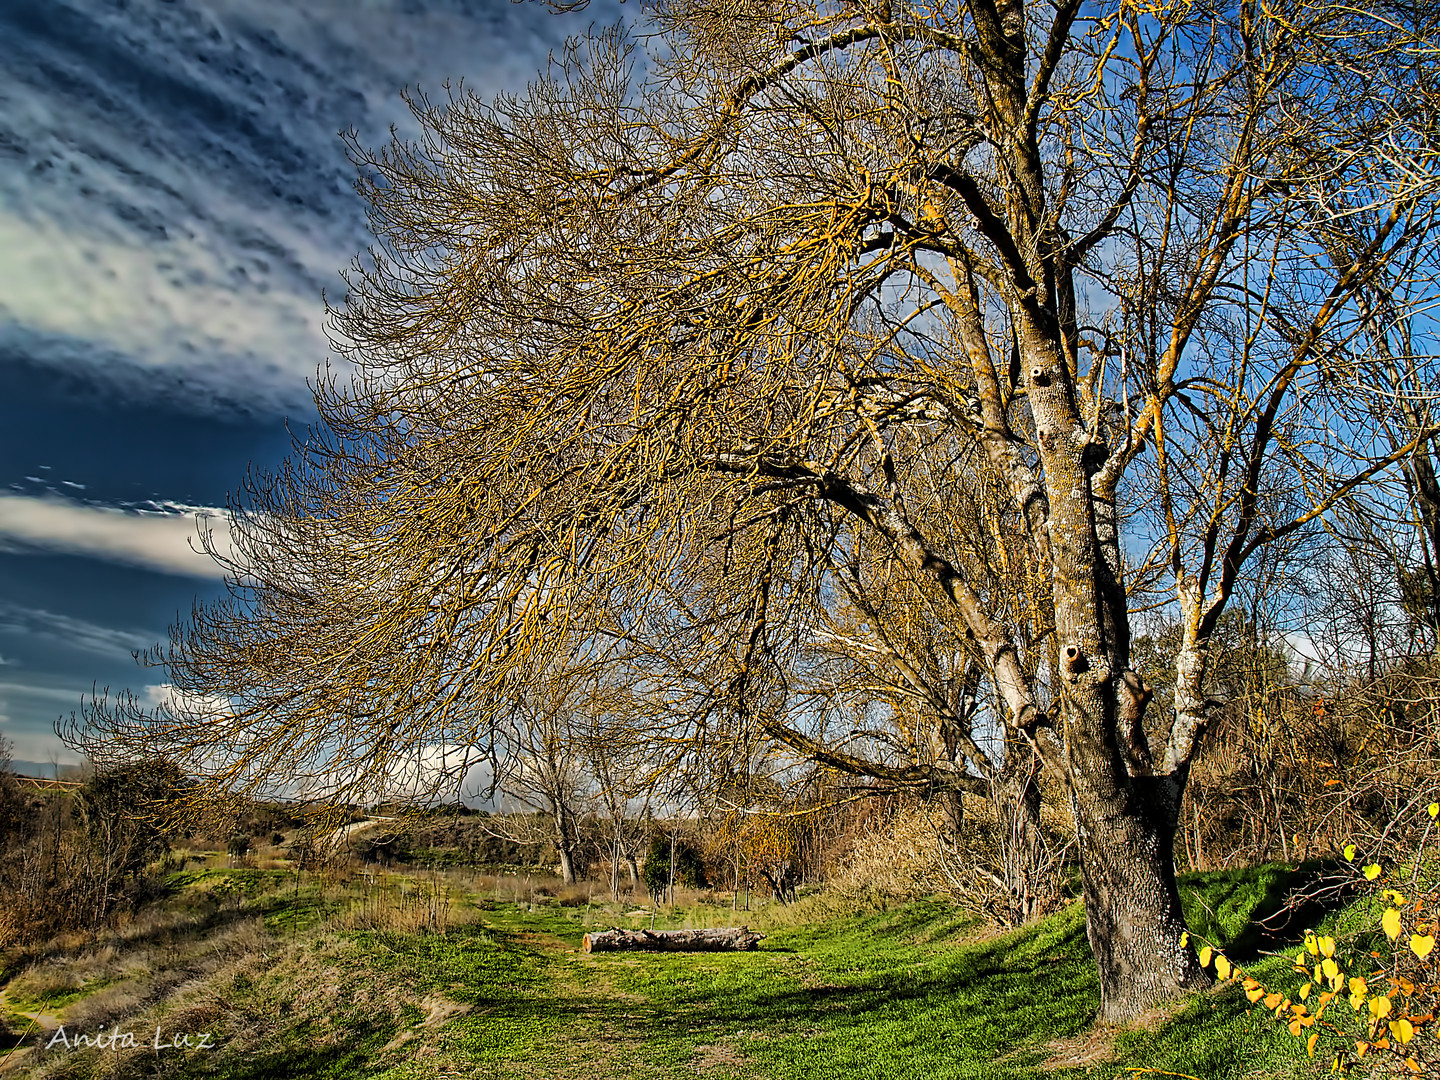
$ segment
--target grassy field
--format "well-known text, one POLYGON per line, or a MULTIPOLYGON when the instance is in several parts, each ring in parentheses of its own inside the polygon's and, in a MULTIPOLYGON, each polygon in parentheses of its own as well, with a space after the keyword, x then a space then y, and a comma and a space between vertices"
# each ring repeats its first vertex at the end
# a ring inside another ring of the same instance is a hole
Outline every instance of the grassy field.
MULTIPOLYGON (((137 1046, 39 1047, 33 1031, 0 1071, 39 1078, 160 1076, 292 1080, 446 1077, 601 1080, 612 1078, 987 1078, 1111 1078, 1183 1074, 1210 1080, 1311 1076, 1297 1043, 1265 1016, 1252 1014, 1234 988, 1193 996, 1129 1029, 1096 1032, 1091 1024, 1098 996, 1079 906, 998 938, 948 904, 927 901, 862 912, 819 896, 748 916, 768 937, 753 954, 584 954, 578 947, 585 930, 628 921, 622 909, 511 888, 508 894, 440 879, 324 886, 277 871, 209 871, 180 876, 167 907, 104 941, 63 943, 10 958, 3 979, 9 1026, 22 1030, 33 1013, 66 1025, 66 1035, 133 1032, 137 1046), (174 1048, 176 1035, 208 1033, 213 1047, 174 1048)), ((1183 888, 1193 927, 1259 974, 1288 965, 1263 953, 1286 943, 1256 934, 1251 917, 1277 900, 1287 873, 1274 867, 1189 878, 1183 888)), ((737 921, 728 906, 707 905, 657 915, 655 925, 721 925, 737 921)), ((628 925, 650 925, 649 915, 629 917, 628 925)))

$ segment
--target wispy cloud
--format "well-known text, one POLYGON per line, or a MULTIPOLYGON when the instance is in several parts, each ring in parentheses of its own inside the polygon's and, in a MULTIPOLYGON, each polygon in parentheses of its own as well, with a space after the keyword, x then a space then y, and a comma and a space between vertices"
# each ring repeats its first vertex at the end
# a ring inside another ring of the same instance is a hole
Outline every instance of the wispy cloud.
POLYGON ((229 551, 228 521, 223 510, 200 507, 176 507, 168 510, 136 511, 80 503, 57 496, 39 497, 0 493, 0 550, 80 555, 169 573, 201 578, 223 578, 223 569, 200 549, 200 530, 210 531, 220 551, 229 551))
POLYGON ((354 127, 366 143, 382 143, 392 122, 405 132, 411 119, 398 94, 406 85, 435 90, 449 78, 488 96, 531 79, 564 37, 620 10, 607 0, 580 17, 555 16, 540 5, 488 0, 140 0, 118 6, 89 0, 9 0, 0 7, 0 272, 8 283, 0 307, 0 347, 61 367, 110 353, 143 370, 186 373, 186 380, 125 381, 131 392, 159 394, 213 387, 212 401, 241 394, 287 408, 308 402, 304 381, 326 357, 320 289, 343 290, 337 272, 370 242, 362 203, 352 190, 353 172, 336 133, 354 127), (69 353, 46 348, 67 341, 69 353))
POLYGON ((0 696, 9 695, 18 695, 36 699, 69 703, 73 706, 83 697, 91 692, 90 686, 78 689, 29 684, 10 681, 0 681, 0 696))
MULTIPOLYGON (((326 359, 328 349, 321 327, 323 313, 320 282, 236 282, 244 266, 220 244, 189 238, 160 245, 87 234, 84 219, 65 222, 8 214, 0 207, 0 270, 8 281, 0 308, 0 350, 35 361, 103 370, 115 364, 159 373, 160 379, 128 378, 131 390, 191 399, 185 405, 244 396, 272 409, 303 409, 310 395, 304 383, 326 359)), ((315 256, 331 275, 343 262, 339 247, 315 256)))
POLYGON ((114 658, 148 648, 156 643, 155 636, 145 632, 104 626, 85 620, 45 610, 0 601, 0 635, 12 634, 36 637, 77 650, 114 658))

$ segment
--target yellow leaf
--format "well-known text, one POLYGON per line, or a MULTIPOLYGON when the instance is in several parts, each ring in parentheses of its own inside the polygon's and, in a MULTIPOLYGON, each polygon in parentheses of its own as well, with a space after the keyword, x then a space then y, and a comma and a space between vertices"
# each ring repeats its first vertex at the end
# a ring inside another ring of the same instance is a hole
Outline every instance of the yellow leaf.
MULTIPOLYGON (((1215 959, 1215 970, 1218 977, 1222 980, 1228 980, 1231 974, 1231 965, 1227 958, 1222 955, 1217 955, 1215 959)), ((1432 944, 1433 947, 1433 939, 1430 939, 1432 944)))
POLYGON ((1367 865, 1363 868, 1363 872, 1366 879, 1372 881, 1376 879, 1381 874, 1381 868, 1378 864, 1372 863, 1367 865))
POLYGON ((1432 802, 1427 809, 1430 816, 1434 819, 1440 816, 1440 803, 1432 802))
POLYGON ((1299 1019, 1292 1020, 1287 1026, 1292 1035, 1298 1038, 1303 1030, 1302 1024, 1299 1019))
POLYGON ((1350 844, 1345 847, 1343 853, 1346 860, 1351 862, 1355 858, 1356 850, 1356 845, 1350 844))
POLYGON ((1428 935, 1412 934, 1410 940, 1410 949, 1422 960, 1428 956, 1435 946, 1435 937, 1428 935))
POLYGON ((1314 985, 1312 982, 1306 982, 1300 989, 1298 995, 1302 1001, 1307 999, 1314 985))
POLYGON ((1391 1032, 1402 1044, 1408 1043, 1414 1036, 1414 1029, 1411 1021, 1403 1017, 1397 1020, 1391 1021, 1388 1026, 1391 1032))
POLYGON ((1313 1058, 1314 1054, 1314 1050, 1319 1036, 1319 1032, 1314 1032, 1309 1037, 1306 1044, 1309 1056, 1313 1058))
POLYGON ((1356 1059, 1362 1059, 1371 1046, 1368 1042, 1357 1040, 1356 1043, 1356 1059))
POLYGON ((1359 993, 1352 993, 1348 999, 1354 1010, 1358 1012, 1363 1008, 1366 1000, 1366 995, 1363 992, 1359 993))
POLYGON ((1265 988, 1257 982, 1253 980, 1246 980, 1245 992, 1248 1000, 1252 1003, 1258 1001, 1261 997, 1265 996, 1265 988))
POLYGON ((1183 931, 1180 940, 1180 946, 1183 948, 1188 947, 1189 939, 1188 931, 1183 931))
POLYGON ((1336 961, 1332 958, 1328 958, 1323 961, 1321 967, 1325 977, 1332 980, 1336 979, 1339 975, 1339 969, 1336 961))
POLYGON ((1372 998, 1369 1002, 1369 1011, 1378 1019, 1383 1019, 1391 1014, 1392 1007, 1391 1002, 1388 997, 1381 996, 1372 998))
POLYGON ((1405 1058, 1405 1064, 1414 1072, 1418 1074, 1422 1072, 1423 1069, 1419 1062, 1413 1057, 1405 1058))
POLYGON ((1316 937, 1313 933, 1307 933, 1304 942, 1304 946, 1307 952, 1313 956, 1318 955, 1319 949, 1316 937))
POLYGON ((1283 1000, 1283 995, 1277 992, 1273 992, 1265 996, 1265 1005, 1267 1009, 1275 1009, 1280 1005, 1283 1000))
POLYGON ((1335 953, 1336 944, 1333 938, 1327 936, 1318 938, 1318 946, 1321 956, 1328 958, 1333 957, 1335 953))
POLYGON ((1398 905, 1403 905, 1406 901, 1405 895, 1393 889, 1382 890, 1382 897, 1398 905))
POLYGON ((1386 910, 1381 921, 1382 928, 1389 939, 1393 941, 1398 937, 1401 929, 1401 919, 1400 912, 1392 908, 1386 910))
POLYGON ((1199 953, 1199 961, 1202 967, 1208 967, 1213 953, 1213 951, 1209 945, 1202 947, 1199 953))

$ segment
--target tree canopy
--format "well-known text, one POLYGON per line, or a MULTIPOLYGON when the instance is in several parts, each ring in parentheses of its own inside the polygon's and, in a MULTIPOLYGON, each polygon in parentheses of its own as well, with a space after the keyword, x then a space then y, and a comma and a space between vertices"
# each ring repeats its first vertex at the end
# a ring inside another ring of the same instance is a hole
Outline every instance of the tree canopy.
POLYGON ((1434 287, 1436 17, 1421 4, 968 1, 957 3, 681 1, 644 6, 641 20, 576 43, 521 95, 412 97, 421 135, 374 151, 351 143, 377 244, 351 268, 331 334, 356 374, 319 386, 321 425, 280 474, 252 477, 236 506, 230 596, 177 628, 163 662, 178 693, 158 712, 122 700, 88 717, 111 749, 162 747, 229 787, 306 777, 344 793, 374 789, 406 761, 434 761, 435 747, 485 750, 531 680, 557 662, 594 666, 651 704, 611 736, 646 740, 663 768, 746 769, 759 742, 868 782, 931 791, 1003 791, 1021 806, 1041 769, 1072 804, 1105 1020, 1121 1019, 1206 978, 1186 945, 1171 857, 1176 817, 1196 741, 1215 705, 1205 694, 1209 643, 1254 554, 1302 531, 1433 439, 1422 398, 1435 384, 1425 309, 1434 287), (1131 668, 1132 612, 1167 604, 1179 620, 1171 716, 1146 719, 1152 689, 1131 668), (1398 402, 1421 418, 1407 426, 1380 422, 1398 402))

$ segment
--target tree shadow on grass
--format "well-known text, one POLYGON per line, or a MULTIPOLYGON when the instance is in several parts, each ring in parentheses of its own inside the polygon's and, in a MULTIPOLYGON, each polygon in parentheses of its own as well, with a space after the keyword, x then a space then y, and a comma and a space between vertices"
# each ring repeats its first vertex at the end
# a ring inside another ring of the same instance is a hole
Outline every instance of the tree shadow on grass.
MULTIPOLYGON (((893 943, 877 942, 873 967, 854 963, 856 950, 865 946, 848 934, 843 948, 828 953, 822 942, 812 953, 816 962, 801 971, 781 970, 768 977, 732 972, 732 977, 714 988, 686 987, 648 1001, 642 1026, 654 1041, 683 1040, 708 1043, 749 1034, 766 1033, 762 1042, 746 1049, 785 1070, 787 1061, 796 1068, 824 1045, 829 1068, 842 1071, 864 1066, 880 1046, 904 1046, 915 1063, 947 1061, 963 1075, 985 1075, 995 1057, 1033 1047, 1036 1059, 1045 1055, 1037 1045, 1040 1036, 1072 1035, 1090 1028, 1098 1003, 1097 981, 1078 911, 982 944, 950 948, 895 947, 893 943)), ((935 921, 912 913, 886 927, 886 936, 928 937, 935 921)), ((654 992, 663 980, 654 980, 647 987, 654 992)))
POLYGON ((373 1058, 382 1040, 382 1034, 372 1035, 344 1045, 330 1045, 319 1047, 285 1047, 242 1060, 230 1059, 219 1062, 215 1068, 200 1067, 188 1075, 215 1080, 351 1080, 373 1071, 373 1058))
POLYGON ((1187 921, 1196 937, 1223 949, 1233 962, 1251 962, 1266 952, 1274 952, 1348 901, 1347 891, 1321 887, 1334 877, 1339 864, 1334 860, 1310 860, 1293 867, 1281 863, 1240 870, 1209 871, 1184 875, 1179 883, 1187 921))
MULTIPOLYGON (((631 985, 648 996, 637 1024, 655 1043, 738 1041, 743 1054, 773 1076, 1020 1077, 1114 1078, 1118 1062, 1219 1078, 1245 1075, 1260 1057, 1269 1062, 1288 1062, 1291 1050, 1284 1034, 1252 1020, 1244 998, 1234 993, 1200 994, 1156 1012, 1134 1028, 1095 1031, 1098 983, 1078 903, 1065 913, 988 942, 935 948, 934 921, 915 911, 893 921, 869 942, 850 927, 832 941, 809 932, 806 967, 777 966, 769 976, 735 970, 724 984, 708 987, 685 981, 683 970, 642 971, 631 985), (1095 1042, 1100 1052, 1069 1068, 1051 1057, 1053 1042, 1067 1040, 1095 1042)), ((1276 911, 1299 879, 1288 867, 1273 873, 1240 872, 1190 884, 1215 911, 1219 924, 1241 928, 1225 940, 1244 942, 1246 917, 1276 911)))

